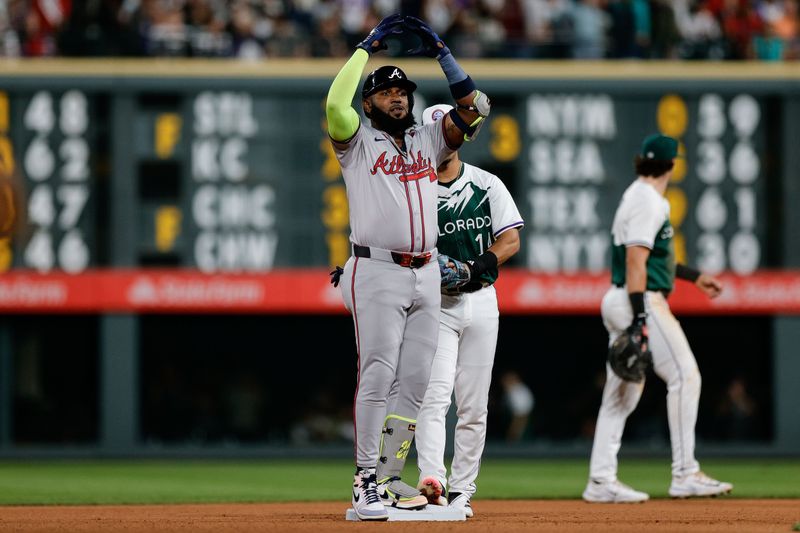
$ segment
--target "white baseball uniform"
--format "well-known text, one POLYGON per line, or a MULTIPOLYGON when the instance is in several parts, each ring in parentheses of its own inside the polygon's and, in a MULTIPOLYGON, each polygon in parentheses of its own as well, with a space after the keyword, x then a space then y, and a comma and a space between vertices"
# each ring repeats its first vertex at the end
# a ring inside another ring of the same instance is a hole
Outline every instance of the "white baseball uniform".
MULTIPOLYGON (((673 231, 669 218, 670 209, 668 201, 651 185, 640 179, 633 182, 626 190, 615 214, 612 229, 613 244, 612 257, 612 286, 602 299, 601 312, 605 326, 609 333, 609 346, 631 324, 633 316, 625 283, 625 251, 627 246, 644 246, 651 250, 647 263, 647 288, 645 302, 650 343, 655 373, 667 383, 667 406, 672 452, 672 477, 680 477, 699 471, 699 465, 695 457, 695 429, 701 385, 701 379, 697 364, 681 326, 670 310, 666 297, 673 288, 675 267, 672 239, 673 231)), ((597 481, 615 481, 617 474, 617 457, 626 420, 639 402, 645 382, 635 383, 621 380, 607 364, 606 381, 596 426, 590 464, 590 477, 597 481)))
POLYGON ((440 274, 436 259, 437 225, 437 165, 453 151, 447 146, 442 124, 414 127, 405 131, 405 152, 399 148, 391 136, 362 122, 358 130, 344 149, 333 145, 341 166, 349 202, 351 235, 354 253, 345 265, 341 280, 341 289, 345 304, 353 316, 358 354, 358 376, 354 405, 356 465, 374 468, 378 461, 382 428, 387 412, 411 421, 415 420, 428 383, 431 364, 436 348, 440 302, 440 274), (422 266, 411 268, 395 263, 430 253, 430 260, 422 266))
MULTIPOLYGON (((494 285, 497 273, 486 273, 473 292, 450 292, 442 295, 438 345, 427 390, 418 418, 416 442, 420 480, 433 475, 450 491, 473 496, 486 436, 487 406, 498 331, 499 317, 497 298, 494 285), (458 418, 454 439, 455 451, 448 484, 444 462, 446 436, 445 421, 454 391, 458 418)), ((462 163, 461 172, 455 180, 438 186, 439 224, 439 252, 463 261, 473 259, 485 252, 504 231, 523 226, 523 220, 508 190, 498 177, 474 166, 462 163)))

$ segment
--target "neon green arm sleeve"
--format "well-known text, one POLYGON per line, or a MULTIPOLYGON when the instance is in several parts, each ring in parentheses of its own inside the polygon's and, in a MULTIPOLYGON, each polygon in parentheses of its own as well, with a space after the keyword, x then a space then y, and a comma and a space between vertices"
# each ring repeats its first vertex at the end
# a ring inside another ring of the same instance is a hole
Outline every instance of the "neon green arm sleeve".
POLYGON ((359 48, 338 73, 329 90, 326 103, 326 112, 328 124, 328 133, 334 141, 345 141, 350 139, 356 132, 360 123, 360 117, 356 111, 351 105, 352 100, 355 93, 362 73, 369 57, 368 53, 364 50, 359 48))

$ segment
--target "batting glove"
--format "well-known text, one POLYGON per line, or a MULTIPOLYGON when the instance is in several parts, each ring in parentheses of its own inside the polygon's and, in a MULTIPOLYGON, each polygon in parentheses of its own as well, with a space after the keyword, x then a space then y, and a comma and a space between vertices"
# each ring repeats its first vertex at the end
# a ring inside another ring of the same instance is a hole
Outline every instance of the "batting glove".
POLYGON ((404 20, 401 15, 397 14, 385 18, 377 25, 357 47, 365 50, 369 55, 378 51, 387 49, 386 41, 389 36, 401 34, 403 31, 403 24, 404 20))

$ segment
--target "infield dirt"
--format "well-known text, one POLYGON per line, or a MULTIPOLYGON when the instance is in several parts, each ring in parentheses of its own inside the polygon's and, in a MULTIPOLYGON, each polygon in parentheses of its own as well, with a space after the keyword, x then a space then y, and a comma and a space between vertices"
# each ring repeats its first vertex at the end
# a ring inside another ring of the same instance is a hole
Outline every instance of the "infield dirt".
POLYGON ((0 507, 0 531, 29 532, 68 532, 72 533, 161 531, 166 532, 276 532, 369 531, 418 532, 424 528, 440 533, 454 531, 508 532, 533 531, 652 532, 656 531, 695 532, 787 532, 800 520, 800 500, 774 499, 756 500, 724 499, 698 500, 656 500, 641 504, 590 504, 573 500, 504 501, 500 500, 474 501, 475 517, 465 522, 426 522, 357 523, 344 521, 347 502, 240 504, 94 506, 16 506, 0 507))

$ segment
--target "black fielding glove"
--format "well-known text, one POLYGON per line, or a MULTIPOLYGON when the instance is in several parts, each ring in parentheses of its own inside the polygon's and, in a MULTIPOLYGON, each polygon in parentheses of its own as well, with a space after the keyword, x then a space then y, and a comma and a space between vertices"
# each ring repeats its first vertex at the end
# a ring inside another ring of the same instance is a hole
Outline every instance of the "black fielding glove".
POLYGON ((618 336, 609 348, 607 359, 612 371, 622 379, 626 381, 639 383, 644 380, 647 370, 652 367, 652 355, 647 347, 646 334, 642 337, 641 332, 646 330, 646 326, 642 325, 633 326, 633 324, 618 336), (640 341, 645 338, 644 344, 640 341))

